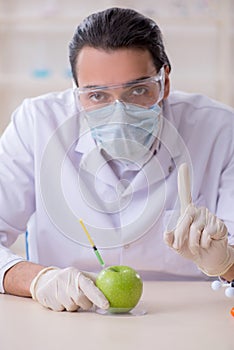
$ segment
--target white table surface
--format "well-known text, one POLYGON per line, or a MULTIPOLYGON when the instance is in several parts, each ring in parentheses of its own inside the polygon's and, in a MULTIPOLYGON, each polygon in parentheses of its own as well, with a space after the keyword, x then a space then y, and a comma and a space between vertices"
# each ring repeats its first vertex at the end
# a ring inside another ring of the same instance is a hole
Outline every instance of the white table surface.
POLYGON ((44 308, 29 298, 24 298, 7 295, 0 295, 0 350, 75 350, 85 349, 136 350, 140 349, 169 350, 194 350, 234 350, 234 319, 229 312, 234 305, 234 298, 227 298, 224 294, 224 288, 214 292, 210 287, 210 283, 206 282, 144 282, 144 292, 141 300, 147 310, 147 314, 143 316, 115 315, 102 316, 94 312, 54 312, 44 308))

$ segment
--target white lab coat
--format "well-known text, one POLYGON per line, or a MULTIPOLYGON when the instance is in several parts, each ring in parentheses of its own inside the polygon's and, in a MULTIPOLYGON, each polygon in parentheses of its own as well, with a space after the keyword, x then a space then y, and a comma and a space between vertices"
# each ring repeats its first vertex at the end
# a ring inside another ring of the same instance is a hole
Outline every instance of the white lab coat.
POLYGON ((16 240, 17 236, 29 230, 29 252, 30 260, 45 265, 56 265, 60 267, 75 266, 82 270, 98 271, 100 268, 96 258, 78 221, 82 218, 101 253, 106 265, 123 264, 132 266, 146 278, 206 278, 193 263, 181 257, 163 243, 163 230, 172 227, 179 215, 179 208, 177 200, 177 166, 186 160, 189 164, 192 177, 192 198, 196 206, 205 206, 225 222, 229 231, 229 243, 234 245, 234 121, 232 109, 200 95, 173 92, 164 103, 163 112, 165 119, 160 137, 161 145, 157 153, 144 168, 128 181, 121 181, 97 150, 93 140, 76 106, 72 89, 61 93, 53 93, 27 100, 16 110, 10 124, 1 138, 0 153, 0 291, 3 292, 2 282, 5 271, 22 259, 7 248, 16 240))

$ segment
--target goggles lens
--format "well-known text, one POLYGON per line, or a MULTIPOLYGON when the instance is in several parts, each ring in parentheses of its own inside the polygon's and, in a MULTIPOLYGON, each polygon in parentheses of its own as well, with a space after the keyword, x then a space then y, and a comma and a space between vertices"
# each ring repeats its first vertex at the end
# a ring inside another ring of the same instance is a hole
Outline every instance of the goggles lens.
POLYGON ((162 100, 164 93, 164 67, 162 67, 157 75, 149 78, 144 79, 134 82, 127 83, 119 85, 105 86, 101 86, 93 89, 87 88, 77 88, 78 97, 82 109, 87 110, 94 110, 99 109, 109 104, 113 104, 117 100, 125 103, 137 105, 142 107, 149 108, 162 100))

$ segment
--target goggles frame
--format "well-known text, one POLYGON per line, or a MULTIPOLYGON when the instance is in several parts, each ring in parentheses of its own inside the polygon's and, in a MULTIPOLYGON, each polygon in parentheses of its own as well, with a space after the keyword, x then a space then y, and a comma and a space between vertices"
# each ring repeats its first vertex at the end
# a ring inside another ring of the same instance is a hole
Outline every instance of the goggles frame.
MULTIPOLYGON (((106 93, 104 92, 113 91, 119 89, 127 89, 136 86, 136 88, 148 83, 158 83, 160 88, 159 93, 158 99, 153 102, 150 106, 146 106, 142 105, 142 107, 149 108, 158 103, 163 99, 164 94, 165 76, 165 72, 163 65, 156 75, 150 77, 132 81, 120 84, 116 84, 105 86, 104 85, 100 86, 95 86, 94 88, 86 87, 81 88, 77 87, 75 90, 76 95, 77 95, 80 106, 84 109, 97 109, 102 108, 102 106, 114 103, 116 101, 120 101, 124 103, 129 103, 125 100, 120 98, 114 98, 109 102, 100 102, 94 103, 89 106, 85 106, 82 102, 82 97, 86 94, 98 94, 101 92, 106 93)), ((111 95, 109 93, 109 98, 111 95)))

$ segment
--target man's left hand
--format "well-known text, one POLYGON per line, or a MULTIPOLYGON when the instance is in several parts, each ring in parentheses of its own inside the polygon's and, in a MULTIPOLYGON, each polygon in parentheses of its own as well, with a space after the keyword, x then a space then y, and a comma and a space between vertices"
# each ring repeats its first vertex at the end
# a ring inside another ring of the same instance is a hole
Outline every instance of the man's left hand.
POLYGON ((202 270, 207 276, 220 276, 225 274, 231 267, 234 263, 234 248, 228 245, 228 232, 224 223, 214 215, 206 208, 197 208, 192 203, 190 188, 190 180, 188 167, 185 163, 180 166, 178 173, 178 190, 181 208, 181 215, 174 230, 169 232, 164 232, 164 239, 165 243, 182 256, 195 262, 200 270, 202 270))

